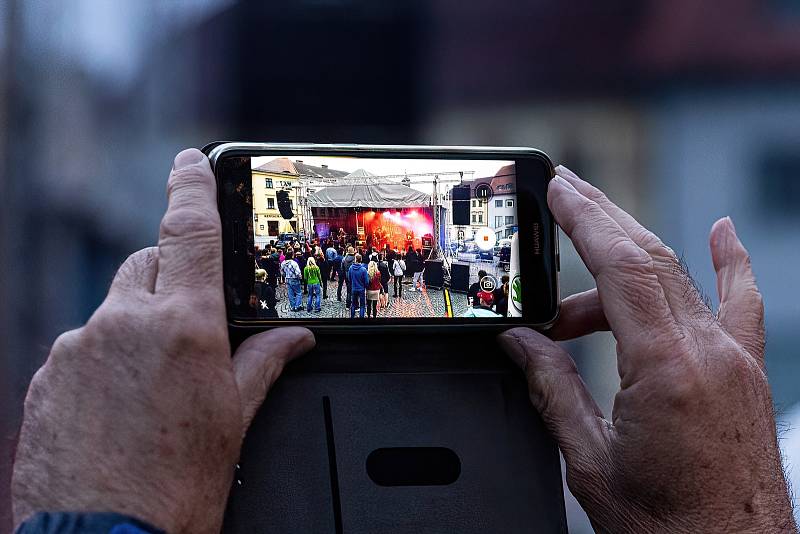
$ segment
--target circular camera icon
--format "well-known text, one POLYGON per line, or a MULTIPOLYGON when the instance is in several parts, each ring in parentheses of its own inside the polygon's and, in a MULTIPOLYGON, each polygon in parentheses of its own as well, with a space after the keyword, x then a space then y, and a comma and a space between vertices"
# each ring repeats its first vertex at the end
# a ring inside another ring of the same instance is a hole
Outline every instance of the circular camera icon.
POLYGON ((498 285, 497 280, 494 276, 490 275, 486 275, 479 280, 479 286, 481 291, 492 292, 498 285))
POLYGON ((480 184, 475 187, 475 197, 483 201, 489 201, 493 196, 493 190, 489 184, 480 184))

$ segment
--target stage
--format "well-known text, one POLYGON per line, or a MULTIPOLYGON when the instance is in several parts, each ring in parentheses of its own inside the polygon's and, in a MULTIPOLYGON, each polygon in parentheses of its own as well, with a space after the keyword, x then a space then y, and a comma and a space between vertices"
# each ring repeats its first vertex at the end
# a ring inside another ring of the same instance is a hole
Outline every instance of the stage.
MULTIPOLYGON (((321 240, 332 239, 340 243, 343 235, 345 242, 382 250, 386 245, 395 250, 406 250, 410 245, 415 249, 428 249, 432 246, 434 227, 434 209, 431 203, 431 196, 401 184, 383 184, 379 185, 351 185, 327 187, 309 195, 307 201, 311 211, 314 232, 321 240)), ((440 207, 440 222, 445 220, 445 207, 440 207)), ((444 240, 444 224, 440 224, 440 242, 444 240)))

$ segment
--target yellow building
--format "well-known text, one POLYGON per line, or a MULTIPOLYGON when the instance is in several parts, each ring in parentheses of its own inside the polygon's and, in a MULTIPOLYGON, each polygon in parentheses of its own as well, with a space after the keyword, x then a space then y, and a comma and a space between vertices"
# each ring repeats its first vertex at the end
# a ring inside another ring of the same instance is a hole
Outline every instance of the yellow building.
POLYGON ((291 232, 301 232, 303 228, 302 211, 300 207, 300 183, 298 179, 298 173, 290 159, 286 158, 276 158, 251 170, 252 180, 253 209, 255 241, 257 246, 267 244, 271 240, 277 240, 279 234, 291 232), (282 219, 278 206, 277 192, 281 190, 287 191, 293 215, 291 219, 282 219))

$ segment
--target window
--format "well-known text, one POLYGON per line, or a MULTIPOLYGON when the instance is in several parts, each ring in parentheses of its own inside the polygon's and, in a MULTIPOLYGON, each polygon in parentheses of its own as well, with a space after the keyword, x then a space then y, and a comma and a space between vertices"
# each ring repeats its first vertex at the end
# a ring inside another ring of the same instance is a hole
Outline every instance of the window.
POLYGON ((265 228, 265 227, 262 223, 262 225, 259 225, 259 228, 262 232, 265 228))
POLYGON ((505 225, 513 225, 514 223, 514 216, 505 216, 505 225))
POLYGON ((271 178, 265 178, 265 188, 271 189, 272 187, 273 189, 273 183, 271 178))
POLYGON ((472 223, 476 223, 477 222, 477 218, 475 213, 473 213, 472 216, 472 223))
POLYGON ((478 201, 476 200, 472 200, 472 207, 478 207, 478 201))
POLYGON ((258 215, 256 212, 254 215, 254 221, 257 222, 258 222, 258 215))
POLYGON ((503 207, 503 201, 502 199, 499 199, 495 200, 495 207, 497 208, 499 208, 503 207))
POLYGON ((478 213, 478 221, 479 223, 483 223, 483 215, 482 213, 478 213))
POLYGON ((278 221, 267 221, 268 231, 268 235, 273 236, 277 236, 278 234, 278 221))
POLYGON ((514 206, 514 202, 513 199, 508 199, 506 202, 506 207, 512 207, 514 206))
POLYGON ((268 209, 275 209, 275 199, 270 197, 268 197, 267 200, 267 205, 268 209))
POLYGON ((501 216, 495 216, 495 225, 494 223, 495 228, 499 228, 499 227, 503 226, 503 217, 501 216))
POLYGON ((759 214, 764 220, 791 219, 796 219, 798 215, 797 207, 800 202, 800 182, 798 178, 800 171, 800 153, 795 146, 781 146, 767 149, 756 162, 757 166, 754 173, 761 179, 752 181, 759 214))

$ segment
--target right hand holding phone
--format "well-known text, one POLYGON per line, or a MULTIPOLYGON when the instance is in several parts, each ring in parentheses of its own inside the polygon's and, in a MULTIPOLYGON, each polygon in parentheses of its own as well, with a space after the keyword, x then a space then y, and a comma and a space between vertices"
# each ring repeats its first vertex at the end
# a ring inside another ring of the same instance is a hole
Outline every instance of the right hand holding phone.
POLYGON ((711 312, 672 250, 598 190, 564 167, 558 167, 547 196, 552 212, 596 280, 597 288, 564 300, 560 318, 551 332, 552 339, 566 339, 609 328, 616 338, 620 384, 610 420, 606 420, 584 385, 569 354, 552 340, 532 330, 517 327, 499 336, 503 347, 526 374, 531 399, 558 443, 565 459, 568 485, 598 531, 620 532, 795 532, 795 526, 778 448, 771 395, 764 368, 764 312, 748 256, 729 218, 718 220, 711 230, 710 244, 720 302, 718 315, 711 312))

